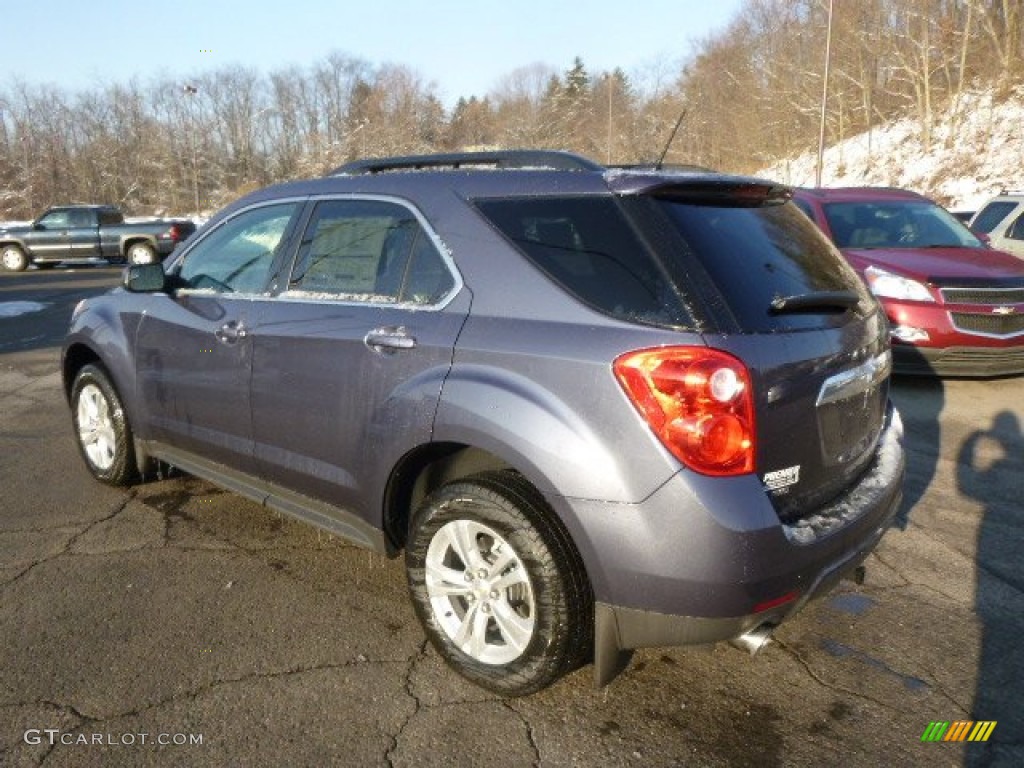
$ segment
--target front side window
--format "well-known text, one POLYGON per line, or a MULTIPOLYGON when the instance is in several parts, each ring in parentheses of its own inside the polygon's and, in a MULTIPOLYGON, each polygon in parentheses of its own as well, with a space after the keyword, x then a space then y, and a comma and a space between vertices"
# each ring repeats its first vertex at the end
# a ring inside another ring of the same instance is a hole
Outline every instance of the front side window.
POLYGON ((48 213, 38 220, 38 224, 43 228, 49 230, 60 230, 69 228, 69 211, 65 210, 60 210, 48 213))
POLYGON ((332 200, 319 202, 306 229, 287 295, 292 297, 425 305, 436 304, 453 289, 455 282, 443 259, 424 228, 410 210, 398 204, 384 201, 352 200, 332 200))
POLYGON ((265 290, 273 263, 292 219, 300 207, 300 203, 283 203, 248 210, 223 223, 186 254, 177 274, 183 288, 206 292, 254 294, 265 290))

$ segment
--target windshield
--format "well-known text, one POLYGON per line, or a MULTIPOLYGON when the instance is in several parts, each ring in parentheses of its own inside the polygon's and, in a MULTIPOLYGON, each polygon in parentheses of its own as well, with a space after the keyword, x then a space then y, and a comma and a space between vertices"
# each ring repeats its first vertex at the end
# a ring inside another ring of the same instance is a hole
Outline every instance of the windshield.
POLYGON ((947 247, 965 247, 980 248, 985 246, 978 238, 949 212, 930 201, 900 200, 880 202, 847 202, 826 204, 823 208, 836 245, 841 248, 873 249, 877 248, 894 249, 947 247))

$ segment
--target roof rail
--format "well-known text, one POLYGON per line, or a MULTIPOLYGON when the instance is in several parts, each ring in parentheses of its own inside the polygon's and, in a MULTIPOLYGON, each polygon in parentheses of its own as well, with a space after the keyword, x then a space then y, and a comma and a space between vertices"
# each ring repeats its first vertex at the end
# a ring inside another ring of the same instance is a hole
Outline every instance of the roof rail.
POLYGON ((341 166, 330 172, 330 176, 346 174, 350 175, 369 174, 406 170, 490 168, 497 169, 515 169, 538 168, 557 170, 603 171, 604 167, 584 157, 567 152, 551 150, 501 150, 495 151, 448 153, 377 158, 354 161, 341 166))
POLYGON ((639 171, 657 171, 667 173, 675 172, 694 173, 716 173, 714 169, 704 166, 692 164, 670 163, 665 163, 658 165, 653 162, 648 163, 622 164, 613 164, 606 167, 610 170, 639 171))

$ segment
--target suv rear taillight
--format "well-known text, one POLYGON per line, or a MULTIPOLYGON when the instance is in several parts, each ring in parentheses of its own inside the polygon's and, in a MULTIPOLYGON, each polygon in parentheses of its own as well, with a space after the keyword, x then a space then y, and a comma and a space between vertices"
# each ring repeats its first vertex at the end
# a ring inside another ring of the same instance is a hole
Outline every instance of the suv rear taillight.
POLYGON ((720 476, 750 473, 755 470, 755 438, 754 411, 749 372, 742 362, 727 353, 704 347, 675 346, 629 352, 616 359, 613 366, 616 377, 632 402, 667 449, 688 467, 704 474, 720 476))

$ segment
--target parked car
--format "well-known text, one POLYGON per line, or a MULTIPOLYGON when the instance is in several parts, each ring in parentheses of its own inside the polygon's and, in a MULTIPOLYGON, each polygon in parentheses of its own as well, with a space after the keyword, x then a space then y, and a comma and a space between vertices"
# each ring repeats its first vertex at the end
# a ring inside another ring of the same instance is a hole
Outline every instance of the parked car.
POLYGON ((169 255, 178 244, 194 232, 196 228, 192 221, 159 219, 125 222, 121 211, 111 206, 75 205, 50 208, 30 225, 0 229, 0 262, 8 271, 21 271, 33 263, 42 268, 53 266, 69 259, 103 258, 115 263, 129 262, 135 264, 153 263, 169 255))
POLYGON ((972 218, 969 224, 972 230, 988 235, 990 246, 1006 251, 1024 260, 1024 194, 1002 194, 988 201, 972 218))
POLYGON ((732 640, 755 651, 776 627, 845 576, 861 576, 860 564, 884 533, 900 503, 904 463, 900 421, 888 398, 890 355, 886 320, 878 304, 817 229, 789 202, 791 189, 761 180, 706 173, 610 170, 578 156, 552 152, 499 152, 381 159, 346 165, 329 177, 283 184, 250 194, 218 213, 165 265, 129 266, 122 288, 77 306, 63 350, 62 375, 85 466, 102 482, 130 484, 158 459, 384 554, 404 553, 412 601, 432 644, 454 669, 502 696, 530 694, 593 658, 597 683, 610 681, 635 648, 732 640))
POLYGON ((794 200, 831 239, 885 307, 891 326, 895 370, 902 373, 984 377, 1024 373, 1024 262, 988 246, 936 203, 914 192, 897 188, 800 189, 794 200))

